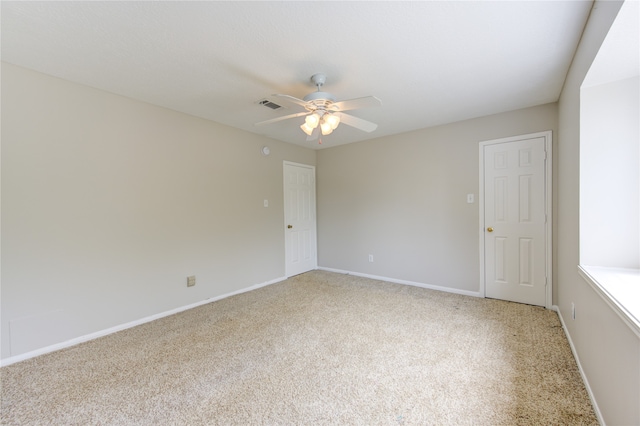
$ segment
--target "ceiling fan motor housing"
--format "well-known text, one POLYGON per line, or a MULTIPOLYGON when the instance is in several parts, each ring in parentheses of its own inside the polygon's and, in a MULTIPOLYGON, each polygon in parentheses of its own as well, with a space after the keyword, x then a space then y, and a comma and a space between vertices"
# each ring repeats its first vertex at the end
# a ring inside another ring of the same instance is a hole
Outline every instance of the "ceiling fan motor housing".
POLYGON ((324 92, 318 91, 309 94, 304 97, 303 100, 306 101, 327 100, 325 101, 335 102, 336 98, 331 94, 327 92, 324 92))

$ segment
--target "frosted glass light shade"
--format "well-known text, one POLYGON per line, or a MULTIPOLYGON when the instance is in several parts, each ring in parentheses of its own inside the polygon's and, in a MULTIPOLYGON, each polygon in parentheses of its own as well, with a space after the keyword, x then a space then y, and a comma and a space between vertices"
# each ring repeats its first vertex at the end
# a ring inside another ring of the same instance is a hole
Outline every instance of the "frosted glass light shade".
POLYGON ((333 129, 328 121, 323 121, 320 125, 322 134, 325 135, 332 133, 333 129))
POLYGON ((312 113, 314 114, 308 115, 305 119, 305 124, 311 128, 312 129, 314 129, 318 124, 320 120, 320 116, 316 113, 312 113))
POLYGON ((340 117, 337 115, 332 114, 325 116, 324 121, 328 123, 331 127, 332 131, 336 129, 340 122, 340 117))
POLYGON ((309 123, 305 123, 300 126, 300 127, 307 135, 311 136, 312 133, 315 127, 316 126, 312 127, 307 124, 309 123))

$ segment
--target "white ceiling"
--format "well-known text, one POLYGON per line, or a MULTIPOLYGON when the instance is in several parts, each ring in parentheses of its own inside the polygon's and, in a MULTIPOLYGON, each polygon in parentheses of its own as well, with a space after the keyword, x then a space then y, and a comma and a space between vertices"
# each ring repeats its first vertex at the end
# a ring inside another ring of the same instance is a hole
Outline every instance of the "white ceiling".
POLYGON ((593 1, 573 0, 569 1, 436 1, 338 2, 323 1, 149 2, 10 2, 1 1, 2 38, 1 51, 3 61, 288 142, 313 148, 328 147, 412 130, 557 101, 593 1), (279 92, 301 98, 315 90, 308 78, 319 71, 328 75, 324 89, 342 100, 372 95, 382 100, 382 107, 354 110, 352 114, 380 125, 370 134, 342 125, 334 133, 322 138, 322 144, 307 142, 300 128, 302 117, 258 127, 254 123, 297 111, 272 111, 256 102, 279 92))
POLYGON ((640 1, 625 1, 600 48, 583 82, 582 87, 589 87, 634 77, 640 75, 640 1))

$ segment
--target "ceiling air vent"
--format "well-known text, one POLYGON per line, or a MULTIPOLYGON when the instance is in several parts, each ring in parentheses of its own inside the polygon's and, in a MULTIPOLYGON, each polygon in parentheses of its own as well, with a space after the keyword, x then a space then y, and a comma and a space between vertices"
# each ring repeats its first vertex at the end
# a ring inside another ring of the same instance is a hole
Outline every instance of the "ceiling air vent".
POLYGON ((262 100, 258 102, 258 103, 273 110, 276 110, 284 107, 275 103, 269 100, 265 99, 262 100))

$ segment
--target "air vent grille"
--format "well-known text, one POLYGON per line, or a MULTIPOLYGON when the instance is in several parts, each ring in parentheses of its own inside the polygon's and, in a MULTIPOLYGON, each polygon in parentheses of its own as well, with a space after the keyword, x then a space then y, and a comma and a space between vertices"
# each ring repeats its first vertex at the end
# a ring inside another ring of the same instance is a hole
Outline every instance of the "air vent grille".
POLYGON ((264 99, 258 102, 258 103, 273 110, 276 110, 284 107, 275 103, 267 99, 264 99))

